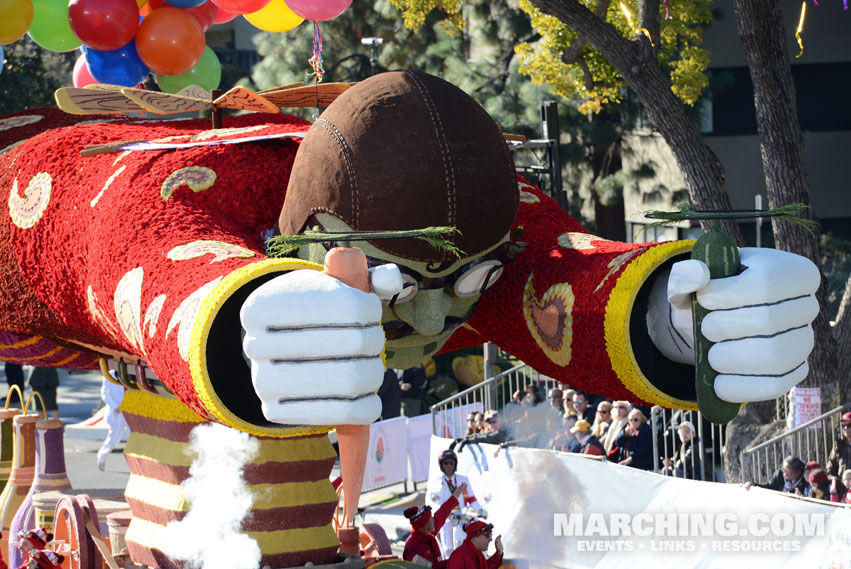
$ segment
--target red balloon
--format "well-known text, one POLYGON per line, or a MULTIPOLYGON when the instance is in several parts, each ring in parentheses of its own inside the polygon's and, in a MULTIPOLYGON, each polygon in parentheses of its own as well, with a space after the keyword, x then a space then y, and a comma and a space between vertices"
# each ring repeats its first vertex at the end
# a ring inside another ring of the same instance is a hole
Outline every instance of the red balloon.
POLYGON ((102 51, 110 51, 123 47, 132 40, 139 27, 139 9, 135 0, 70 0, 68 7, 68 15, 71 29, 80 41, 88 47, 102 51))
MULTIPOLYGON (((214 24, 220 24, 228 22, 232 20, 238 16, 238 14, 234 14, 226 11, 221 8, 217 8, 216 18, 215 16, 214 24)), ((209 1, 212 3, 212 0, 209 1)))
POLYGON ((256 12, 266 6, 270 0, 209 0, 214 2, 220 9, 233 14, 248 14, 256 12))
MULTIPOLYGON (((210 0, 203 4, 194 8, 184 9, 195 17, 201 25, 202 31, 206 32, 215 21, 217 10, 216 6, 210 0)), ((165 7, 174 7, 163 0, 149 0, 149 6, 151 10, 156 10, 165 7)))
POLYGON ((199 21, 185 10, 171 7, 164 7, 152 11, 142 22, 136 35, 136 47, 141 61, 157 74, 172 76, 188 71, 197 64, 203 53, 205 45, 205 38, 199 21))

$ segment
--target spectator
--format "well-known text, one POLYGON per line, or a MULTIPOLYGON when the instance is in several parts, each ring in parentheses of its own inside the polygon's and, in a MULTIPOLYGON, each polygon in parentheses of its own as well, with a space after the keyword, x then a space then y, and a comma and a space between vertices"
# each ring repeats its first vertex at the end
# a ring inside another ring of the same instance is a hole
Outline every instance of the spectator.
POLYGON ((612 421, 612 410, 613 406, 611 402, 603 400, 597 407, 594 422, 592 425, 592 434, 599 439, 603 439, 612 421))
POLYGON ((835 442, 828 459, 827 472, 831 486, 831 491, 835 490, 838 495, 844 495, 848 489, 839 478, 845 470, 851 468, 851 412, 846 412, 841 416, 840 423, 840 436, 835 442))
POLYGON ((579 443, 579 453, 600 456, 605 456, 605 452, 602 444, 597 437, 592 434, 591 430, 591 426, 585 419, 579 419, 570 431, 571 433, 575 435, 579 443))
POLYGON ((401 402, 402 414, 407 417, 414 417, 423 413, 422 404, 423 391, 428 382, 426 372, 422 365, 404 370, 396 370, 402 394, 401 402))
POLYGON ((751 482, 746 482, 743 486, 747 489, 755 485, 762 488, 804 496, 809 484, 803 474, 806 464, 798 458, 793 456, 788 456, 783 462, 780 469, 775 472, 766 484, 755 484, 751 482))
MULTIPOLYGON (((851 504, 851 491, 846 490, 846 492, 841 496, 839 495, 831 489, 830 492, 830 501, 837 502, 847 504, 851 504)), ((842 485, 846 488, 851 488, 851 468, 844 471, 842 478, 842 485)))
POLYGON ((535 383, 530 383, 525 386, 525 390, 526 394, 523 400, 523 403, 528 406, 535 406, 543 402, 543 396, 541 393, 540 387, 535 383))
POLYGON ((576 391, 573 397, 573 403, 575 411, 580 419, 584 419, 589 422, 589 424, 593 422, 595 417, 595 413, 593 409, 589 407, 587 394, 581 391, 576 391))
POLYGON ((432 516, 430 506, 412 506, 404 510, 404 516, 410 521, 413 531, 406 541, 403 554, 403 559, 417 564, 435 569, 445 569, 448 561, 442 559, 441 551, 435 535, 441 530, 450 514, 459 504, 458 498, 466 491, 467 483, 462 483, 432 516))
POLYGON ((699 449, 697 445, 698 439, 694 425, 688 421, 683 421, 678 428, 678 434, 680 441, 680 446, 676 454, 676 460, 665 459, 665 474, 693 480, 701 480, 701 474, 703 466, 702 458, 698 455, 699 449))
MULTIPOLYGON (((810 478, 810 475, 813 471, 818 470, 824 470, 818 461, 810 461, 805 464, 804 476, 809 482, 810 478)), ((812 482, 804 495, 808 496, 812 489, 812 482)))
POLYGON ((105 471, 107 457, 115 448, 124 436, 129 434, 129 426, 120 410, 120 406, 125 394, 125 388, 104 378, 102 383, 101 394, 104 405, 104 416, 108 430, 106 438, 97 453, 98 467, 100 471, 105 471))
POLYGON ((484 555, 487 551, 492 538, 493 525, 477 519, 473 519, 464 524, 464 530, 466 538, 462 545, 450 556, 447 569, 498 569, 502 564, 504 550, 501 541, 501 535, 497 537, 494 543, 496 551, 491 557, 486 559, 484 555))
POLYGON ((476 412, 476 428, 478 433, 482 433, 486 431, 487 427, 484 418, 484 414, 481 412, 476 412))
MULTIPOLYGON (((501 444, 509 440, 509 430, 497 411, 493 410, 489 410, 484 413, 483 423, 485 427, 483 430, 475 434, 467 436, 457 441, 461 443, 457 448, 458 452, 461 452, 465 444, 472 443, 501 444)), ((450 448, 454 448, 455 442, 450 448)), ((483 414, 478 413, 479 417, 483 414)))
POLYGON ((607 430, 604 438, 602 441, 607 454, 612 451, 616 440, 621 434, 624 428, 628 423, 628 415, 632 405, 625 401, 615 401, 612 407, 612 422, 607 430))
POLYGON ((573 402, 573 398, 576 392, 574 389, 567 389, 563 391, 563 413, 566 414, 572 413, 576 413, 576 411, 573 402))
MULTIPOLYGON (((24 388, 24 379, 22 366, 18 364, 6 362, 5 367, 6 380, 10 391, 13 385, 17 385, 23 394, 24 388)), ((13 392, 9 398, 10 405, 20 405, 21 403, 17 394, 13 392)))
POLYGON ((830 500, 830 487, 827 475, 822 469, 816 469, 811 472, 808 478, 810 489, 809 496, 815 499, 826 500, 830 500))
POLYGON ((481 432, 478 426, 479 424, 478 419, 481 413, 477 412, 471 412, 468 416, 467 420, 466 431, 465 436, 469 436, 477 434, 481 432))
POLYGON ((401 413, 401 408, 402 392, 396 370, 391 369, 387 369, 384 373, 382 385, 379 388, 377 393, 382 403, 382 411, 381 416, 382 420, 399 417, 401 413))
POLYGON ((653 447, 651 430, 643 413, 637 409, 633 409, 628 416, 628 424, 615 444, 621 449, 620 464, 644 470, 651 470, 653 466, 653 447))
POLYGON ((548 401, 550 405, 554 410, 558 411, 559 415, 563 415, 563 400, 562 391, 557 388, 551 388, 548 393, 548 401))
POLYGON ((33 367, 28 379, 28 382, 32 391, 40 393, 44 401, 49 417, 55 419, 59 418, 59 414, 57 402, 57 389, 59 385, 59 378, 57 369, 53 368, 33 367))
POLYGON ((579 452, 579 444, 575 435, 570 432, 577 420, 575 413, 569 415, 565 414, 562 419, 561 428, 553 439, 550 449, 562 452, 579 452))

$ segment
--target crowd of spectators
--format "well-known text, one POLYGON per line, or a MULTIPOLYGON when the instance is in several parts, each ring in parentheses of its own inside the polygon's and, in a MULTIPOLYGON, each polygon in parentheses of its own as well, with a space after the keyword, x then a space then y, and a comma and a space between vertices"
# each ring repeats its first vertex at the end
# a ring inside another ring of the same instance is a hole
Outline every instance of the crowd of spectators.
MULTIPOLYGON (((680 419, 675 428, 678 440, 672 449, 671 459, 654 456, 654 434, 648 419, 649 407, 636 407, 625 401, 614 401, 573 389, 551 388, 545 392, 538 383, 529 383, 524 389, 515 391, 511 400, 502 411, 471 412, 467 420, 467 430, 459 449, 469 442, 489 442, 504 446, 513 445, 530 448, 539 448, 598 456, 605 460, 644 470, 658 469, 666 475, 699 480, 707 474, 701 472, 705 462, 699 454, 697 431, 691 422, 680 419)), ((660 450, 666 446, 661 440, 666 433, 660 432, 655 434, 659 439, 657 446, 660 450)))

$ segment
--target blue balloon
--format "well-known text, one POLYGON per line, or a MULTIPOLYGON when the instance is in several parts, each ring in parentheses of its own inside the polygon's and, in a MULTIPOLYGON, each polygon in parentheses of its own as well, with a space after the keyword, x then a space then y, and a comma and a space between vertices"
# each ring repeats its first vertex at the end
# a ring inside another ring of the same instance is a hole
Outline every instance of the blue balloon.
POLYGON ((5 64, 5 54, 3 49, 1 45, 0 47, 0 73, 2 73, 3 68, 5 64))
POLYGON ((86 50, 85 54, 87 66, 92 77, 100 83, 118 85, 126 87, 132 87, 142 82, 150 71, 148 67, 142 62, 138 55, 135 44, 135 39, 119 49, 108 51, 101 51, 90 48, 86 50))
POLYGON ((185 9, 197 7, 205 3, 208 0, 165 0, 166 3, 172 6, 185 9))

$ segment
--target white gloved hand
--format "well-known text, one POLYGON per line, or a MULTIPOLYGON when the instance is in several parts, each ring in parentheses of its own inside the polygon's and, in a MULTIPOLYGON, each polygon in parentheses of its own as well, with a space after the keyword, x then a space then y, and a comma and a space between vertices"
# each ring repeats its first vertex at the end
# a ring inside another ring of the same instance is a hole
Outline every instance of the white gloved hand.
POLYGON ((253 386, 262 403, 262 412, 269 421, 289 425, 370 424, 381 414, 381 401, 375 393, 382 383, 384 368, 380 355, 385 339, 380 323, 382 314, 381 300, 375 295, 362 292, 318 271, 296 270, 274 278, 251 293, 241 308, 240 317, 244 331, 243 350, 250 361, 253 386))
POLYGON ((655 283, 651 296, 648 323, 654 343, 668 358, 684 363, 694 363, 691 294, 697 292, 698 303, 712 312, 703 319, 701 331, 707 339, 715 343, 709 351, 708 360, 712 368, 719 373, 715 380, 715 391, 720 399, 734 403, 772 399, 782 395, 807 376, 808 370, 806 360, 814 345, 811 323, 818 313, 819 307, 814 295, 820 281, 819 271, 811 261, 801 256, 775 249, 741 248, 739 252, 743 271, 736 276, 711 280, 706 265, 698 260, 687 260, 674 264, 666 281, 655 283), (671 304, 662 307, 665 296, 671 304))

